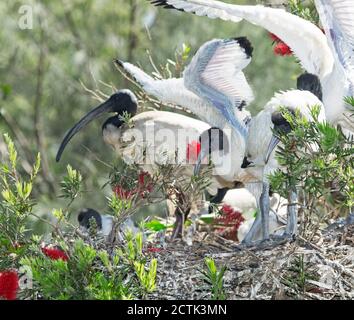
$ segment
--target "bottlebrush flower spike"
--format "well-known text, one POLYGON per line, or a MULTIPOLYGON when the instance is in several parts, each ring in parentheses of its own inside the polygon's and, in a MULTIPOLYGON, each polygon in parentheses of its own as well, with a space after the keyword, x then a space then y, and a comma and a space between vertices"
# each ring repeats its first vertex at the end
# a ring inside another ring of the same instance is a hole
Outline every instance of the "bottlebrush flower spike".
POLYGON ((0 272, 0 299, 11 300, 15 300, 17 295, 17 292, 19 288, 19 280, 18 275, 16 271, 2 271, 4 272, 0 272))
POLYGON ((192 142, 188 144, 186 152, 186 158, 188 162, 192 163, 196 163, 197 160, 200 152, 201 150, 201 146, 199 142, 197 141, 192 141, 192 142))
POLYGON ((241 213, 234 210, 231 206, 224 204, 221 210, 222 215, 216 219, 215 220, 216 223, 222 225, 222 227, 218 229, 223 235, 226 238, 231 240, 238 241, 237 234, 238 230, 240 226, 245 220, 241 213))
POLYGON ((151 180, 151 177, 149 173, 144 171, 142 171, 139 173, 138 180, 138 185, 139 189, 143 189, 143 193, 147 193, 145 192, 151 193, 153 190, 153 184, 151 180))
POLYGON ((68 258, 67 254, 63 251, 57 248, 55 248, 43 247, 42 250, 43 253, 52 260, 58 260, 60 259, 64 261, 68 261, 69 258, 68 258))
POLYGON ((160 248, 154 247, 150 247, 146 249, 146 252, 149 253, 158 253, 162 251, 162 249, 160 248))
POLYGON ((277 55, 284 56, 288 55, 292 55, 292 51, 291 51, 290 47, 283 42, 278 42, 274 48, 274 54, 277 55))
POLYGON ((135 190, 129 191, 130 190, 125 190, 122 186, 118 185, 114 187, 113 191, 118 198, 124 200, 130 199, 135 193, 136 192, 135 190))

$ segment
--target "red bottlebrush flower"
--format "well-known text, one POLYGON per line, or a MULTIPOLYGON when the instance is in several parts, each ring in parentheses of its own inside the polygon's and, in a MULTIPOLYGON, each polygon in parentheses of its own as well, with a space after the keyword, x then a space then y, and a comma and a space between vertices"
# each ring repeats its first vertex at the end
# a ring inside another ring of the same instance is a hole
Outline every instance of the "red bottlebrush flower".
POLYGON ((188 162, 194 163, 197 161, 199 154, 201 150, 201 144, 197 141, 192 141, 192 142, 188 144, 186 152, 186 158, 188 162))
POLYGON ((273 41, 274 42, 281 42, 282 41, 279 37, 274 34, 270 32, 269 31, 269 36, 273 41))
POLYGON ((127 200, 134 196, 137 192, 143 199, 149 192, 150 194, 153 190, 153 183, 152 183, 150 174, 147 172, 141 171, 138 176, 138 179, 136 187, 131 190, 129 190, 125 189, 122 185, 117 185, 113 187, 113 191, 118 198, 123 200, 127 200))
POLYGON ((146 249, 147 253, 158 253, 162 251, 162 250, 163 249, 154 247, 150 247, 146 249))
POLYGON ((283 42, 278 42, 274 48, 274 54, 277 55, 284 56, 288 55, 292 55, 292 51, 291 51, 290 47, 283 42))
POLYGON ((144 171, 142 171, 139 173, 138 180, 138 185, 139 189, 143 189, 143 190, 144 195, 147 191, 147 193, 151 193, 153 190, 153 184, 151 181, 151 177, 149 173, 144 171))
POLYGON ((133 191, 125 190, 122 186, 118 185, 116 187, 115 185, 113 192, 114 190, 115 195, 120 199, 122 199, 126 200, 132 197, 135 192, 133 191))
POLYGON ((42 250, 43 253, 52 260, 58 260, 60 259, 64 261, 68 261, 69 258, 65 252, 59 249, 55 248, 53 248, 43 247, 42 250))
POLYGON ((17 292, 19 288, 19 280, 18 275, 16 271, 2 271, 4 272, 0 272, 0 299, 11 300, 15 300, 17 295, 17 292))
POLYGON ((218 229, 223 235, 226 238, 231 240, 238 241, 237 234, 237 232, 240 226, 245 220, 241 213, 234 210, 231 206, 224 204, 221 210, 222 215, 216 219, 215 220, 216 223, 222 225, 222 227, 218 229))

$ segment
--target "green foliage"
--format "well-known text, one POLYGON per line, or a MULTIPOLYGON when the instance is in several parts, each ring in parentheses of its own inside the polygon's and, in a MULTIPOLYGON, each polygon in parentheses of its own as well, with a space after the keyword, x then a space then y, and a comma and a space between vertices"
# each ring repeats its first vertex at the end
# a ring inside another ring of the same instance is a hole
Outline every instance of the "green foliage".
MULTIPOLYGON (((31 268, 36 286, 34 290, 38 291, 46 299, 64 300, 75 299, 84 299, 93 298, 97 292, 100 284, 106 284, 98 275, 100 271, 100 263, 103 261, 95 261, 97 254, 96 250, 80 241, 76 241, 73 247, 73 250, 68 261, 58 260, 51 260, 43 254, 36 257, 25 258, 20 262, 26 266, 30 266, 31 268)), ((115 291, 117 295, 112 297, 117 299, 121 298, 119 285, 116 285, 111 277, 110 282, 111 291, 115 291)), ((109 286, 104 285, 105 289, 109 286)))
POLYGON ((134 124, 133 126, 133 121, 131 120, 132 116, 131 114, 126 111, 124 111, 122 115, 119 115, 119 119, 130 128, 133 128, 134 124))
POLYGON ((120 255, 125 261, 128 265, 129 264, 133 265, 135 261, 142 258, 143 256, 142 250, 143 246, 143 238, 141 233, 139 233, 134 237, 133 233, 131 232, 127 232, 125 238, 126 236, 126 246, 125 246, 118 251, 120 255))
POLYGON ((340 128, 336 128, 327 123, 318 121, 319 107, 314 107, 310 110, 314 121, 308 121, 298 113, 294 116, 286 111, 282 112, 292 127, 292 131, 286 135, 279 135, 282 143, 277 149, 277 158, 282 167, 269 177, 273 190, 286 197, 289 189, 297 189, 300 194, 301 232, 308 233, 310 240, 321 223, 331 218, 330 214, 333 210, 323 205, 335 200, 334 196, 340 194, 339 209, 344 209, 348 212, 354 201, 354 156, 354 142, 343 134, 340 128))
MULTIPOLYGON (((17 23, 20 16, 18 11, 21 1, 2 1, 0 5, 0 18, 6 31, 0 34, 2 49, 0 68, 0 132, 16 132, 16 142, 24 162, 32 163, 31 155, 39 149, 39 143, 34 126, 38 128, 43 141, 42 162, 49 170, 41 170, 40 182, 33 187, 38 195, 42 212, 48 212, 62 203, 54 196, 59 193, 59 185, 53 183, 55 190, 50 190, 44 181, 49 173, 54 176, 52 181, 60 181, 68 162, 76 166, 85 178, 82 188, 89 193, 87 197, 77 197, 76 207, 105 207, 105 199, 97 190, 101 187, 108 172, 107 166, 116 156, 104 144, 100 137, 101 121, 94 121, 74 139, 70 143, 61 163, 55 163, 55 154, 61 138, 70 127, 97 102, 82 88, 81 83, 90 88, 100 88, 105 94, 111 95, 113 87, 136 89, 114 69, 112 60, 116 58, 143 66, 150 73, 155 70, 149 61, 152 56, 157 70, 166 69, 163 76, 178 76, 200 45, 209 39, 242 36, 247 36, 253 43, 257 43, 252 64, 246 70, 247 76, 257 95, 252 111, 260 109, 276 90, 283 90, 295 86, 295 76, 301 71, 292 58, 278 58, 273 56, 271 42, 264 30, 245 22, 237 24, 198 17, 190 14, 179 14, 172 11, 154 7, 145 0, 126 1, 122 0, 102 1, 65 0, 60 2, 48 1, 34 2, 33 30, 21 30, 17 23), (86 14, 96 12, 88 19, 86 14), (103 80, 109 86, 101 85, 103 80)), ((233 0, 240 4, 253 4, 257 1, 233 0)))
MULTIPOLYGON (((132 207, 132 200, 130 199, 124 199, 120 198, 116 195, 113 194, 109 201, 109 206, 112 210, 114 212, 114 216, 118 218, 120 218, 123 214, 125 212, 131 209, 132 207)), ((122 217, 122 219, 123 221, 125 217, 122 217)))
POLYGON ((67 253, 69 257, 67 261, 61 259, 53 260, 38 251, 36 255, 26 257, 21 260, 22 266, 29 266, 33 273, 34 289, 27 289, 26 294, 32 297, 36 297, 41 296, 45 299, 54 300, 83 300, 90 299, 107 300, 128 299, 139 298, 155 289, 155 283, 157 267, 157 261, 153 259, 148 267, 145 259, 142 253, 142 239, 141 235, 131 236, 127 241, 125 246, 112 252, 102 249, 95 248, 82 240, 77 240, 71 245, 65 244, 62 249, 67 253))
POLYGON ((143 225, 143 227, 147 229, 152 231, 157 232, 168 229, 173 227, 173 225, 167 225, 158 220, 150 220, 149 222, 145 222, 143 225))
POLYGON ((226 299, 226 295, 224 291, 223 284, 223 278, 226 270, 226 266, 222 266, 220 270, 218 270, 215 264, 215 261, 211 258, 205 258, 205 262, 207 269, 206 271, 201 271, 204 277, 204 279, 208 284, 211 288, 211 299, 214 300, 224 300, 226 299))
POLYGON ((289 268, 282 281, 285 285, 293 289, 297 294, 302 294, 309 290, 311 287, 308 280, 318 280, 318 275, 317 277, 315 273, 311 264, 305 261, 304 255, 294 257, 289 268))
POLYGON ((346 103, 354 107, 354 97, 347 96, 349 97, 345 97, 344 100, 346 103))
POLYGON ((41 218, 33 212, 35 203, 31 196, 34 181, 39 172, 40 164, 39 154, 28 178, 24 178, 17 170, 19 161, 18 154, 14 144, 10 137, 5 135, 5 140, 7 147, 7 157, 2 160, 0 171, 1 188, 0 219, 0 270, 17 269, 22 266, 31 271, 33 278, 33 287, 24 288, 20 294, 21 298, 58 300, 97 299, 125 299, 140 298, 153 291, 156 285, 157 260, 152 260, 149 264, 143 253, 143 234, 134 235, 128 232, 126 239, 120 243, 118 249, 112 250, 110 246, 96 238, 92 241, 69 222, 68 217, 69 207, 79 194, 81 189, 82 177, 80 173, 69 165, 67 175, 62 183, 63 195, 71 201, 66 209, 54 209, 52 213, 59 223, 55 224, 41 218), (51 244, 42 249, 43 243, 42 237, 36 236, 29 237, 27 233, 27 221, 30 216, 41 219, 52 227, 51 244), (56 258, 45 252, 49 250, 60 250, 61 255, 56 258))
POLYGON ((351 113, 348 117, 350 118, 349 121, 353 121, 354 119, 354 97, 345 97, 344 100, 346 104, 347 102, 348 108, 349 108, 351 113))
POLYGON ((2 159, 0 166, 0 187, 1 189, 0 206, 0 270, 18 266, 19 258, 24 252, 29 242, 26 236, 28 219, 33 213, 33 208, 35 204, 31 196, 35 179, 38 174, 40 167, 40 154, 37 155, 37 159, 31 170, 31 174, 25 178, 20 175, 17 169, 18 165, 18 154, 11 138, 5 133, 4 138, 7 148, 7 158, 2 159))
POLYGON ((184 43, 183 43, 181 49, 177 49, 175 53, 174 60, 169 59, 168 58, 166 64, 161 66, 160 70, 155 70, 153 73, 154 76, 158 78, 165 78, 163 79, 177 77, 175 78, 181 77, 184 70, 184 68, 187 64, 190 57, 191 50, 190 46, 184 43))
POLYGON ((134 265, 137 276, 140 282, 146 293, 150 293, 153 292, 156 286, 157 263, 157 259, 152 259, 149 266, 148 270, 145 270, 145 264, 139 262, 135 262, 134 265))
POLYGON ((0 85, 2 95, 2 99, 5 100, 10 96, 12 91, 12 87, 10 85, 6 84, 1 84, 3 85, 0 85))
POLYGON ((319 25, 319 16, 318 14, 313 0, 310 1, 305 3, 304 1, 298 0, 289 0, 287 4, 289 11, 294 14, 317 25, 319 25))
POLYGON ((61 183, 61 188, 63 193, 63 197, 68 199, 72 201, 76 199, 79 196, 81 188, 82 181, 82 177, 79 171, 76 170, 71 167, 71 165, 67 165, 67 174, 61 183))

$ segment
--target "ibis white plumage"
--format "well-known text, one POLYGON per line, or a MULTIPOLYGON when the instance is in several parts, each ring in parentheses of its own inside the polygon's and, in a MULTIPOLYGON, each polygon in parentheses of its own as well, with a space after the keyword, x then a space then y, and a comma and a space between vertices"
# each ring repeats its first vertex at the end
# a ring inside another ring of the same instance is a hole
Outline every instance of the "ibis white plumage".
MULTIPOLYGON (((249 126, 240 129, 241 122, 231 114, 236 112, 231 107, 235 108, 231 101, 243 101, 239 97, 250 96, 250 88, 242 72, 242 86, 236 80, 232 84, 232 77, 228 75, 230 68, 230 64, 236 67, 238 73, 251 61, 250 53, 246 60, 244 55, 251 51, 252 45, 244 38, 237 38, 236 43, 246 43, 247 45, 235 45, 228 48, 228 56, 234 57, 231 63, 223 55, 217 56, 218 48, 224 48, 225 41, 209 41, 200 48, 190 64, 184 72, 183 83, 181 79, 155 80, 133 65, 120 62, 121 66, 138 81, 146 92, 153 94, 164 102, 179 104, 186 107, 222 132, 225 127, 225 123, 230 123, 233 130, 233 134, 228 144, 231 150, 231 158, 233 163, 232 174, 226 177, 226 181, 240 181, 246 184, 257 199, 261 214, 257 218, 251 231, 244 242, 250 244, 261 222, 263 240, 269 239, 269 183, 266 176, 278 168, 278 164, 271 152, 276 145, 274 142, 271 149, 267 148, 272 143, 273 129, 272 117, 276 113, 280 114, 279 108, 283 106, 292 111, 298 108, 304 116, 309 116, 310 112, 309 107, 316 105, 321 105, 322 91, 317 76, 308 74, 301 77, 301 90, 293 90, 275 95, 271 101, 266 105, 265 110, 252 119, 249 126), (242 169, 247 144, 248 161, 255 167, 242 169), (199 103, 194 102, 189 105, 185 105, 187 95, 199 103), (178 88, 168 85, 172 81, 181 84, 178 88), (212 117, 206 116, 211 113, 216 115, 216 122, 212 117), (224 72, 227 80, 222 80, 224 72), (239 50, 245 47, 249 49, 239 50), (310 92, 314 92, 319 98, 310 92)), ((220 149, 219 137, 217 134, 216 139, 209 136, 209 143, 202 145, 198 163, 205 156, 220 149)), ((285 236, 292 236, 296 231, 296 209, 293 205, 289 211, 288 225, 285 236)), ((290 204, 295 200, 296 192, 292 190, 290 204)), ((197 164, 196 174, 199 169, 197 164)), ((320 115, 324 115, 323 110, 320 115)))
POLYGON ((154 0, 150 1, 155 5, 193 13, 200 16, 206 16, 213 19, 218 18, 228 21, 238 22, 244 19, 254 24, 262 27, 274 34, 287 44, 307 72, 319 76, 323 89, 323 101, 326 111, 327 121, 335 125, 339 124, 347 135, 354 133, 354 121, 348 105, 344 101, 344 97, 354 95, 354 0, 315 0, 316 7, 319 13, 320 19, 325 30, 326 35, 314 24, 284 10, 256 5, 257 6, 229 4, 220 1, 208 0, 154 0))
MULTIPOLYGON (((194 165, 197 159, 197 149, 194 143, 199 143, 200 136, 210 128, 208 124, 190 117, 165 111, 150 111, 137 114, 138 102, 134 94, 129 90, 121 90, 83 117, 65 136, 57 154, 57 161, 59 161, 66 146, 73 136, 92 121, 108 112, 116 114, 103 122, 102 131, 104 141, 113 148, 116 152, 125 162, 138 164, 144 171, 155 174, 160 164, 173 164, 180 167, 179 173, 185 177, 192 177, 194 170, 194 165), (132 116, 128 125, 121 117, 126 111, 132 116)), ((180 236, 185 216, 189 213, 190 207, 183 212, 176 207, 176 214, 177 220, 173 237, 180 236)), ((212 195, 219 194, 219 188, 225 187, 225 181, 217 176, 211 182, 207 190, 212 195)), ((230 183, 229 187, 234 187, 230 183)))
MULTIPOLYGON (((269 239, 269 227, 268 214, 270 209, 268 196, 270 188, 269 182, 267 176, 279 168, 279 164, 275 157, 273 150, 279 142, 278 138, 274 136, 273 131, 280 132, 285 134, 291 131, 291 126, 284 117, 281 108, 286 108, 289 112, 294 113, 297 111, 309 121, 313 121, 311 113, 311 108, 317 106, 321 109, 317 120, 323 123, 326 119, 324 107, 320 99, 322 95, 321 86, 317 76, 308 74, 304 74, 298 78, 298 89, 284 92, 276 93, 259 114, 251 120, 247 145, 247 157, 248 169, 252 176, 256 177, 263 183, 260 205, 262 214, 257 216, 254 226, 245 238, 245 243, 250 243, 262 223, 263 239, 269 239)), ((289 190, 289 213, 287 221, 287 226, 283 238, 290 238, 296 233, 297 221, 297 195, 296 190, 289 190)))
POLYGON ((229 181, 239 180, 238 177, 244 157, 245 145, 248 130, 245 120, 249 117, 249 113, 243 108, 253 100, 253 93, 242 71, 250 63, 253 49, 248 40, 244 37, 231 39, 214 39, 202 45, 185 70, 182 78, 177 78, 158 80, 154 79, 139 68, 130 63, 119 61, 120 66, 136 80, 148 94, 153 95, 164 103, 170 103, 184 107, 190 110, 202 120, 214 127, 220 128, 225 133, 229 132, 230 146, 231 161, 228 170, 223 170, 223 178, 229 181))

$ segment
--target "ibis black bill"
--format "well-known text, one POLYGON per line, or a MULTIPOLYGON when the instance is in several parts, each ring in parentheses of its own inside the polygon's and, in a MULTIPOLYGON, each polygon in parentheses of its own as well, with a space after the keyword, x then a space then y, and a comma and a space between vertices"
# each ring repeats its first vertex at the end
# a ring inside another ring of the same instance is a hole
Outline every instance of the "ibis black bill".
POLYGON ((268 163, 270 156, 275 148, 279 144, 280 140, 277 136, 273 135, 268 147, 265 160, 265 163, 268 163))
POLYGON ((87 126, 90 122, 97 118, 106 113, 113 112, 115 111, 115 107, 116 105, 113 99, 108 99, 108 100, 97 107, 88 113, 71 128, 67 133, 62 142, 60 146, 56 157, 56 161, 59 162, 61 158, 63 152, 66 146, 74 136, 77 133, 83 128, 87 126))

